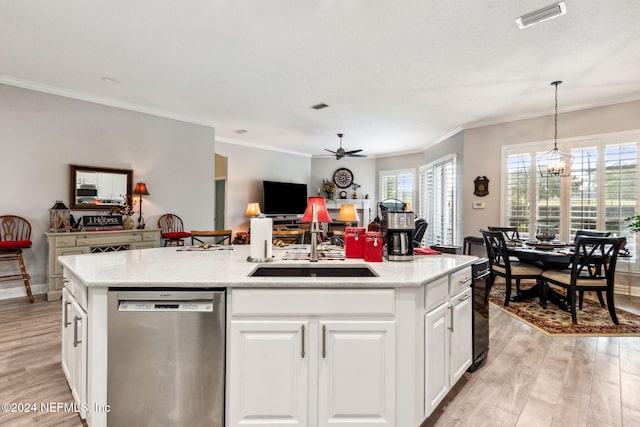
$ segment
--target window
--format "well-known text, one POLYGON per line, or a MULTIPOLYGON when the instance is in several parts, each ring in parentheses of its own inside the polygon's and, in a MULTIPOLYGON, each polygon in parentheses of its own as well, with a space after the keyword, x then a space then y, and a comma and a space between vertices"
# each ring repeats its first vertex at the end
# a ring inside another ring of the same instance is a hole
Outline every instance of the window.
POLYGON ((627 237, 627 248, 633 254, 638 253, 638 244, 635 233, 629 232, 625 219, 640 211, 638 192, 640 185, 640 174, 638 170, 638 146, 640 142, 640 134, 620 135, 605 135, 595 139, 567 141, 561 144, 563 150, 572 153, 573 159, 570 177, 542 177, 537 168, 537 159, 548 150, 549 143, 510 146, 503 149, 503 195, 502 224, 518 227, 521 235, 533 237, 537 228, 552 225, 560 241, 573 241, 576 231, 580 229, 609 231, 614 235, 627 237))
POLYGON ((405 169, 407 170, 383 171, 380 172, 380 201, 383 201, 387 199, 396 199, 406 203, 412 203, 413 199, 414 177, 415 173, 413 169, 405 169))
POLYGON ((420 205, 418 211, 418 215, 426 219, 428 224, 426 238, 430 245, 456 245, 457 208, 456 203, 456 155, 450 155, 423 166, 419 170, 420 205))

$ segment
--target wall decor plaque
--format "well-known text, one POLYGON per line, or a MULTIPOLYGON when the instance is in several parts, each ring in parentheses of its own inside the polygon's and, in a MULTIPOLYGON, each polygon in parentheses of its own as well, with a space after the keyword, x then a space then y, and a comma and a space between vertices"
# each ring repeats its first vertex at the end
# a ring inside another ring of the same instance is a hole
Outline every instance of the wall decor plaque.
POLYGON ((478 176, 474 181, 474 195, 481 197, 485 196, 489 194, 489 182, 490 180, 485 176, 478 176))
POLYGON ((123 224, 123 219, 121 215, 86 215, 82 217, 83 230, 87 231, 106 230, 120 230, 124 229, 123 224))

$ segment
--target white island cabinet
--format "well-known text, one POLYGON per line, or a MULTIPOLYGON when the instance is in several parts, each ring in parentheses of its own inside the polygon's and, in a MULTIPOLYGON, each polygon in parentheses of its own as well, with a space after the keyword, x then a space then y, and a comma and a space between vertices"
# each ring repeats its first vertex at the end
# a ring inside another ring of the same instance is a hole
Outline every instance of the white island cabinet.
POLYGON ((395 293, 392 289, 376 290, 290 290, 232 289, 230 352, 233 356, 229 374, 230 406, 230 426, 278 426, 284 423, 300 426, 314 425, 321 426, 339 425, 362 426, 368 425, 395 426, 395 293), (344 308, 358 306, 357 314, 344 308), (300 315, 298 307, 305 307, 305 316, 300 315), (338 299, 341 304, 331 304, 338 299))
MULTIPOLYGON (((469 366, 472 340, 470 274, 475 257, 452 255, 422 256, 411 262, 367 263, 359 259, 314 262, 314 269, 365 266, 375 272, 375 277, 253 277, 252 272, 261 265, 247 262, 249 246, 236 246, 230 251, 176 251, 174 247, 59 257, 66 276, 74 279, 65 284, 65 308, 71 294, 86 315, 78 324, 85 350, 84 365, 70 361, 70 326, 63 334, 63 364, 72 388, 76 377, 85 377, 86 397, 73 393, 77 403, 86 403, 88 427, 107 427, 107 411, 94 408, 107 408, 108 364, 107 356, 108 312, 106 308, 108 290, 120 288, 222 288, 226 290, 226 325, 225 426, 373 426, 418 427, 433 410, 469 366)), ((267 266, 303 268, 311 266, 305 261, 283 261, 275 250, 275 260, 267 266)), ((65 319, 80 317, 70 309, 65 319)))

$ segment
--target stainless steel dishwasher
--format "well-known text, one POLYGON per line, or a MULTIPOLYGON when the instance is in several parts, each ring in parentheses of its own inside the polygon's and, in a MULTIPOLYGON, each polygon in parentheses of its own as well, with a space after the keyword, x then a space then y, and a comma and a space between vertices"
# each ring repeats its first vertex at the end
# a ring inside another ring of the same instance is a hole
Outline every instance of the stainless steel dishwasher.
POLYGON ((108 427, 133 426, 177 427, 192 426, 224 427, 225 329, 225 290, 198 289, 188 290, 164 289, 115 289, 108 291, 108 368, 107 401, 111 409, 107 416, 108 427))

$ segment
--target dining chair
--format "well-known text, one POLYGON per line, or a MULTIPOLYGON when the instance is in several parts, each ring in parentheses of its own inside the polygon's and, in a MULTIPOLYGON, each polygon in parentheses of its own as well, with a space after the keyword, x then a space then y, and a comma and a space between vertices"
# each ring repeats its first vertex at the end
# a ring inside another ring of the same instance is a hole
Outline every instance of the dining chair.
POLYGON ((30 284, 30 276, 27 272, 22 255, 23 249, 31 248, 32 244, 30 239, 31 227, 30 222, 20 216, 10 215, 0 216, 0 261, 3 262, 17 261, 20 269, 20 274, 9 273, 0 276, 0 282, 5 282, 23 280, 30 303, 34 303, 34 299, 30 284))
POLYGON ((473 236, 466 236, 463 240, 463 255, 472 255, 480 257, 487 257, 487 252, 484 243, 483 237, 473 236))
POLYGON ((158 226, 161 231, 161 237, 164 241, 164 246, 184 246, 184 241, 183 239, 191 237, 190 233, 184 231, 184 227, 182 219, 178 216, 174 214, 164 214, 158 218, 158 226))
POLYGON ((232 230, 190 230, 191 240, 191 244, 194 245, 196 241, 204 245, 204 241, 200 238, 212 238, 215 245, 222 245, 226 244, 230 245, 232 240, 232 230))
POLYGON ((423 238, 428 226, 428 222, 423 218, 416 218, 414 225, 414 230, 412 242, 414 248, 418 248, 422 246, 422 242, 423 238))
POLYGON ((520 241, 520 238, 518 228, 515 226, 488 226, 488 231, 497 231, 502 232, 505 238, 510 241, 520 241))
POLYGON ((272 233, 272 240, 280 240, 285 243, 298 244, 303 244, 304 242, 305 230, 301 229, 295 229, 291 230, 274 230, 272 233))
POLYGON ((522 279, 535 279, 538 286, 540 285, 541 275, 543 270, 534 264, 514 261, 509 258, 506 242, 502 231, 498 231, 480 230, 484 240, 490 265, 491 274, 485 298, 487 300, 492 286, 495 281, 496 275, 505 278, 506 292, 504 306, 508 306, 511 298, 512 279, 516 281, 516 294, 520 295, 520 284, 522 279))
MULTIPOLYGON (((574 238, 574 242, 579 236, 594 237, 609 237, 611 234, 611 232, 604 231, 590 230, 585 230, 581 229, 577 230, 574 238)), ((603 298, 602 291, 597 289, 596 293, 599 301, 602 306, 605 306, 605 302, 603 298)), ((583 302, 584 296, 584 291, 579 291, 579 308, 582 309, 583 302)), ((598 265, 590 267, 593 268, 598 268, 598 265)))
POLYGON ((573 324, 577 323, 576 304, 576 292, 585 291, 606 291, 606 303, 612 320, 615 324, 619 324, 615 311, 614 296, 614 285, 615 271, 619 250, 626 242, 626 237, 587 237, 579 236, 575 242, 571 267, 563 270, 550 269, 542 273, 543 298, 545 297, 549 284, 551 284, 565 288, 569 299, 573 324))

